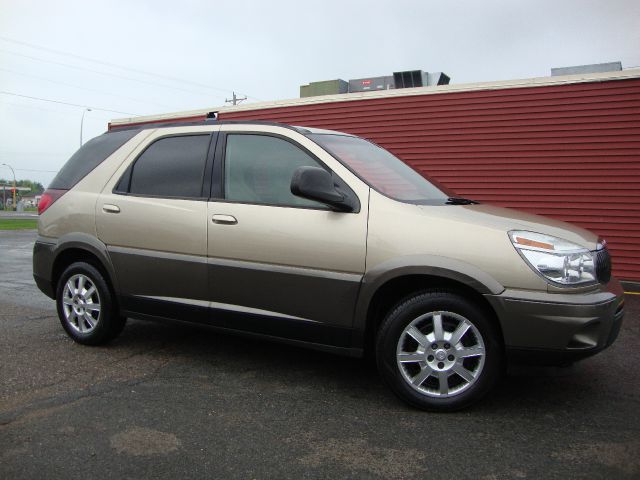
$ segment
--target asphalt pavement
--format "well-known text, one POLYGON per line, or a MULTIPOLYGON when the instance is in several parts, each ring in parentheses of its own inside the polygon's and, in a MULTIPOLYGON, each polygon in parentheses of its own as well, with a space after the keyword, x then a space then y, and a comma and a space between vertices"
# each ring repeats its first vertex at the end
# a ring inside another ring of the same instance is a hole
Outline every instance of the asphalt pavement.
POLYGON ((491 396, 475 407, 455 414, 433 414, 415 410, 398 401, 383 385, 369 362, 217 333, 203 327, 130 321, 122 335, 106 347, 83 347, 72 342, 59 326, 53 302, 38 291, 31 278, 31 250, 35 235, 34 231, 0 232, 0 479, 151 478, 212 478, 231 479, 274 478, 513 479, 640 479, 640 296, 627 296, 626 318, 618 341, 605 352, 565 369, 522 369, 505 379, 491 396))

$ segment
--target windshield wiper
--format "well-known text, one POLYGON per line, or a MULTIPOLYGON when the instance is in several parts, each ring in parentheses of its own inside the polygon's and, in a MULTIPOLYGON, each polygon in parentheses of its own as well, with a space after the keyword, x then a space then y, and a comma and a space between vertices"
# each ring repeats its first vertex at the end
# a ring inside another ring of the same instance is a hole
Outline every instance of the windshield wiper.
POLYGON ((447 205, 464 205, 479 204, 479 202, 469 199, 461 197, 449 197, 446 202, 447 205))

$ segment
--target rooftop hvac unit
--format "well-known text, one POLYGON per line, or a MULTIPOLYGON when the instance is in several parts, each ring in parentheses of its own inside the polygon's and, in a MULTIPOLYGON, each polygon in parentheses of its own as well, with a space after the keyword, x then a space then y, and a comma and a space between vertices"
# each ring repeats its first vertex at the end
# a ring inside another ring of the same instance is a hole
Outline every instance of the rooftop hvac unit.
POLYGON ((395 89, 404 88, 409 88, 420 87, 428 85, 427 73, 420 70, 413 71, 393 72, 394 81, 395 89))
POLYGON ((428 85, 431 86, 448 85, 450 81, 450 77, 445 74, 441 72, 434 72, 428 74, 428 85))
POLYGON ((364 92, 375 91, 445 85, 449 84, 450 80, 449 76, 441 72, 433 72, 429 73, 421 70, 395 72, 390 76, 383 76, 352 79, 347 82, 341 79, 329 81, 312 82, 308 85, 304 85, 300 87, 300 97, 311 97, 321 95, 364 92))
POLYGON ((398 89, 405 88, 410 88, 432 86, 445 85, 449 85, 450 78, 445 74, 441 72, 434 72, 430 73, 419 70, 413 71, 393 72, 394 88, 398 89))
POLYGON ((355 79, 349 80, 349 92, 353 93, 354 92, 368 91, 385 90, 394 88, 393 76, 381 76, 379 77, 374 77, 355 79))

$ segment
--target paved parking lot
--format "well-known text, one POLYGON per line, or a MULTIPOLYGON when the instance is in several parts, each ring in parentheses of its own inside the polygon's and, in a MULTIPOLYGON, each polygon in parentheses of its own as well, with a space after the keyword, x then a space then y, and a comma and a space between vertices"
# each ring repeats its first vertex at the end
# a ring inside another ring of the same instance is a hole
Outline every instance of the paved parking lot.
POLYGON ((368 362, 215 333, 203 327, 131 321, 118 339, 106 347, 85 347, 74 344, 59 327, 53 302, 38 292, 31 278, 31 249, 35 232, 0 232, 0 478, 355 478, 500 479, 581 478, 638 479, 640 470, 640 297, 628 297, 626 319, 618 342, 602 354, 566 369, 526 369, 506 378, 494 394, 479 406, 456 414, 433 414, 416 411, 399 402, 381 383, 375 371, 368 362))

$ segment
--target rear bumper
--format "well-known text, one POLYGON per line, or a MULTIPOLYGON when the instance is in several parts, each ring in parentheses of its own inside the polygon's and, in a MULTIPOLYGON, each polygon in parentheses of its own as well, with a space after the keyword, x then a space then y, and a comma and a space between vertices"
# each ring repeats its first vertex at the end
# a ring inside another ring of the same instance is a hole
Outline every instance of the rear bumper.
POLYGON ((618 336, 624 315, 624 294, 618 280, 612 279, 604 288, 593 292, 560 294, 554 293, 508 290, 499 295, 486 295, 487 299, 492 305, 498 316, 503 332, 508 358, 515 363, 558 364, 569 363, 596 354, 611 345, 618 336))
POLYGON ((35 241, 33 253, 33 276, 36 284, 41 291, 50 298, 55 298, 55 293, 52 278, 53 264, 55 257, 55 252, 56 244, 47 242, 40 240, 35 241))

